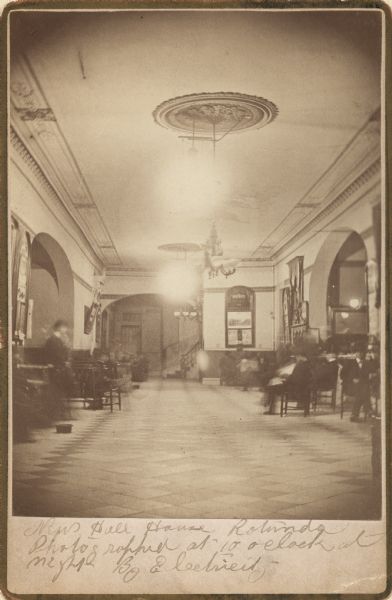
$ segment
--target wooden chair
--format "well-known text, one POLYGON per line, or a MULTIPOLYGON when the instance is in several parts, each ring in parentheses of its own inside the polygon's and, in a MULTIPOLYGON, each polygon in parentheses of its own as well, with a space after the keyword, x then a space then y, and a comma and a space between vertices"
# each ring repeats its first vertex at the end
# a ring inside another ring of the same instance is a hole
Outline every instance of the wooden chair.
POLYGON ((76 382, 79 387, 79 393, 78 397, 82 400, 84 408, 88 408, 96 410, 100 410, 109 405, 111 412, 116 404, 121 411, 122 405, 120 380, 116 377, 117 373, 115 365, 102 363, 98 363, 94 361, 80 362, 74 365, 74 370, 76 382))
POLYGON ((122 407, 121 386, 122 379, 118 378, 117 363, 100 363, 100 378, 99 383, 103 406, 109 406, 112 413, 113 411, 113 406, 117 405, 120 411, 122 407))
POLYGON ((308 414, 306 404, 303 406, 298 406, 298 400, 294 398, 291 391, 287 385, 282 391, 281 396, 281 400, 280 417, 287 415, 288 411, 303 411, 305 418, 308 414), (296 403, 296 406, 290 406, 290 402, 296 403))
POLYGON ((121 380, 106 380, 104 383, 105 388, 102 395, 102 402, 103 406, 109 406, 111 412, 113 412, 113 408, 116 404, 121 412, 122 407, 121 384, 121 380))
POLYGON ((331 407, 334 413, 336 410, 336 399, 337 393, 336 388, 336 384, 331 387, 323 387, 317 388, 313 390, 312 399, 312 403, 313 411, 316 412, 319 404, 323 399, 330 399, 331 403, 331 407))
POLYGON ((312 388, 312 403, 313 411, 316 412, 319 404, 323 399, 330 399, 332 411, 335 412, 336 408, 337 387, 339 368, 337 361, 326 365, 323 373, 319 375, 316 369, 312 388))

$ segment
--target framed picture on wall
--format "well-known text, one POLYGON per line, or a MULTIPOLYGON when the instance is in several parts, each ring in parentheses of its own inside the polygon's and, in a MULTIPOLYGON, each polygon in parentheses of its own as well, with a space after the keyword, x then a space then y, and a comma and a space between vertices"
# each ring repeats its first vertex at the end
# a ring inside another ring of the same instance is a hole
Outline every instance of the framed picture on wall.
POLYGON ((227 316, 228 328, 231 329, 252 329, 252 314, 249 310, 249 312, 228 312, 227 316))
POLYGON ((252 329, 248 328, 250 329, 243 329, 242 332, 242 344, 245 346, 252 346, 253 344, 253 340, 252 329))
POLYGON ((254 291, 248 287, 242 286, 236 286, 229 289, 226 294, 226 347, 235 347, 241 345, 248 347, 254 346, 254 324, 255 320, 254 313, 254 291))
POLYGON ((228 329, 227 332, 227 345, 230 346, 237 346, 240 342, 238 337, 238 333, 239 333, 237 329, 228 329))

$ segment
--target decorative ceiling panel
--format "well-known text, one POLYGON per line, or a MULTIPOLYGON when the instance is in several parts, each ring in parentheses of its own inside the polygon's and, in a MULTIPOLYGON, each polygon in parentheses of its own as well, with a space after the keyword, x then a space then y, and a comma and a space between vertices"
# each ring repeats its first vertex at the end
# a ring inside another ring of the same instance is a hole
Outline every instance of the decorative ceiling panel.
POLYGON ((11 69, 10 88, 11 124, 48 179, 62 201, 81 227, 99 258, 106 264, 117 265, 121 263, 110 235, 80 171, 69 146, 62 133, 53 110, 48 104, 35 75, 27 60, 19 56, 14 58, 11 69), (107 263, 107 248, 111 249, 110 256, 111 262, 107 263), (101 250, 105 246, 105 253, 101 250))

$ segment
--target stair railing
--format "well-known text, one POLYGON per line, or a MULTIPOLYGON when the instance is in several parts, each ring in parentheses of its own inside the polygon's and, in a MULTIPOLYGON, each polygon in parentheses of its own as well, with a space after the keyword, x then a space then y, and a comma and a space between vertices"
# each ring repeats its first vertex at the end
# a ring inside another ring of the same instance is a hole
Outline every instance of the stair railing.
POLYGON ((199 339, 189 350, 181 355, 181 359, 180 361, 183 377, 185 377, 187 372, 196 364, 197 360, 197 354, 201 348, 201 344, 199 339))
POLYGON ((180 347, 180 343, 177 341, 168 345, 163 349, 162 360, 162 366, 163 370, 166 370, 174 368, 178 365, 179 361, 180 347))

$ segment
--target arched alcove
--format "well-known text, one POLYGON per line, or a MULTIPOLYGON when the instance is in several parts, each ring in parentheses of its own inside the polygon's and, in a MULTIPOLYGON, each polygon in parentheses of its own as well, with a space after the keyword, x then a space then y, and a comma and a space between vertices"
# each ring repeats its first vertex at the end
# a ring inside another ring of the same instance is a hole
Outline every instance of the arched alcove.
POLYGON ((199 329, 197 321, 186 320, 176 318, 175 313, 176 307, 159 294, 148 293, 129 295, 113 301, 105 306, 102 314, 101 351, 109 353, 119 360, 143 355, 147 357, 150 367, 150 372, 154 375, 177 370, 181 355, 187 352, 199 339, 199 329))
MULTIPOLYGON (((318 253, 311 272, 309 290, 309 311, 310 327, 318 328, 322 339, 329 337, 332 333, 332 308, 346 307, 345 301, 334 294, 334 287, 339 276, 338 262, 343 264, 345 260, 358 267, 355 277, 359 276, 365 283, 367 254, 366 246, 361 236, 353 230, 348 228, 343 230, 331 232, 326 239, 318 253), (351 257, 351 261, 347 260, 351 257)), ((353 286, 356 280, 352 279, 353 286)), ((346 281, 350 279, 346 276, 346 281)))
POLYGON ((31 266, 30 297, 32 301, 32 315, 31 338, 27 340, 26 345, 30 347, 42 346, 49 335, 54 322, 59 319, 63 319, 67 321, 70 327, 71 341, 73 337, 74 313, 74 283, 72 270, 66 254, 56 240, 46 233, 40 233, 34 237, 31 247, 31 266))

